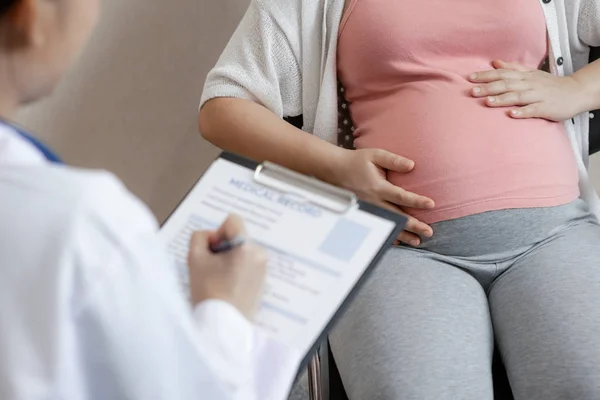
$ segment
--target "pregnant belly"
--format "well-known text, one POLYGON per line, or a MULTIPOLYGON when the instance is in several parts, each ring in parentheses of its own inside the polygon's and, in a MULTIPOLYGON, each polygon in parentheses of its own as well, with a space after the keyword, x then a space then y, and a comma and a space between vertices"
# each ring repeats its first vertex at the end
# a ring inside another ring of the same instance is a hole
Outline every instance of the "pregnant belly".
POLYGON ((403 94, 401 102, 389 98, 351 105, 356 128, 356 148, 378 148, 387 150, 415 161, 415 169, 407 174, 388 172, 389 181, 407 190, 432 198, 436 203, 436 209, 431 213, 414 210, 408 210, 426 222, 431 222, 502 208, 546 206, 569 201, 577 196, 578 175, 574 156, 562 124, 537 119, 517 120, 508 117, 506 109, 491 109, 467 95, 457 97, 455 92, 446 95, 438 91, 433 96, 417 92, 410 96, 403 94))

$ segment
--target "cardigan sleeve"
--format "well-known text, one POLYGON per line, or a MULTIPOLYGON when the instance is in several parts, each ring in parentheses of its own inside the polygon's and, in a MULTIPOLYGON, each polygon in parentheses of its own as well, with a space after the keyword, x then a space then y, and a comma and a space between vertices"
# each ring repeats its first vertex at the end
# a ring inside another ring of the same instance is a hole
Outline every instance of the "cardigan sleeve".
POLYGON ((578 36, 582 42, 589 46, 597 47, 600 46, 600 0, 581 0, 579 11, 578 26, 578 36))
POLYGON ((228 97, 244 99, 259 103, 280 117, 295 116, 302 113, 302 79, 299 61, 300 51, 300 14, 290 5, 296 2, 260 0, 252 0, 251 4, 214 68, 208 73, 201 100, 201 107, 211 98, 228 97))

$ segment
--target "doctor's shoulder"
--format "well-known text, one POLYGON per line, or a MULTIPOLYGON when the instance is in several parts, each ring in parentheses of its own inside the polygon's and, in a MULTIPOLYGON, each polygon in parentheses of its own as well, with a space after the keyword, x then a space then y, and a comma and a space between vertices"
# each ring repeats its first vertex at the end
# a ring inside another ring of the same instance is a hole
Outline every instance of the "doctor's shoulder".
MULTIPOLYGON (((146 206, 129 191, 122 182, 111 173, 105 171, 46 165, 41 167, 7 168, 0 170, 0 190, 7 195, 4 200, 5 207, 13 208, 12 212, 5 209, 0 211, 14 226, 22 225, 19 230, 35 239, 29 244, 30 250, 35 252, 51 243, 55 253, 60 253, 61 260, 70 260, 71 267, 76 266, 81 269, 111 268, 114 258, 136 258, 134 253, 145 246, 157 247, 158 240, 156 234, 158 226, 155 218, 146 206)), ((51 258, 56 255, 45 255, 51 258)))
POLYGON ((63 203, 65 207, 69 206, 70 210, 66 210, 75 218, 83 216, 94 220, 112 230, 125 231, 129 228, 136 228, 136 230, 145 230, 156 232, 158 226, 155 218, 145 204, 128 190, 124 183, 112 173, 104 170, 98 170, 59 166, 54 166, 50 168, 39 168, 40 179, 35 179, 38 183, 38 188, 52 198, 63 203))

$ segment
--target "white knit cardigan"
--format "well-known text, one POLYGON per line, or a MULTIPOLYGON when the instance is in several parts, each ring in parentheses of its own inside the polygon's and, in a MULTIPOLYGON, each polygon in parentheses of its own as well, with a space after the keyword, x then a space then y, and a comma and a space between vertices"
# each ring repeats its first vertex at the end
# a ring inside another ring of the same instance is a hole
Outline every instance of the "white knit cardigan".
MULTIPOLYGON (((303 115, 304 130, 332 143, 337 141, 338 116, 336 56, 338 32, 345 0, 252 0, 244 17, 213 70, 208 75, 201 101, 201 106, 210 99, 220 97, 233 97, 251 100, 261 104, 279 116, 292 116, 303 115)), ((553 74, 569 75, 588 64, 589 46, 600 46, 600 0, 538 0, 544 11, 547 24, 550 47, 550 69, 553 74)), ((581 197, 586 200, 595 216, 600 217, 600 202, 589 180, 588 173, 589 113, 584 113, 564 123, 573 148, 576 154, 580 180, 581 197)))

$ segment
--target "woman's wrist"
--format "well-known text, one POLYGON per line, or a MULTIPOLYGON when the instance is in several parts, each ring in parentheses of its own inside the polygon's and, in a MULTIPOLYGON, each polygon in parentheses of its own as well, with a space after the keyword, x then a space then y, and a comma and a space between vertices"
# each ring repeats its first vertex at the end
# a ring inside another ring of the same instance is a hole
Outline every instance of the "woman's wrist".
POLYGON ((580 90, 577 94, 578 101, 576 106, 578 113, 586 112, 600 108, 600 65, 597 61, 591 64, 574 73, 571 77, 578 85, 580 90))
POLYGON ((582 97, 583 98, 581 107, 581 112, 588 112, 594 110, 600 109, 600 86, 596 85, 589 85, 583 89, 584 93, 582 97))
POLYGON ((319 157, 320 161, 316 163, 319 167, 315 174, 315 177, 333 185, 344 187, 344 178, 351 171, 347 171, 344 167, 344 161, 351 150, 349 150, 327 143, 327 147, 319 157))
POLYGON ((572 79, 576 84, 577 89, 573 98, 574 102, 570 105, 574 108, 573 109, 572 115, 578 115, 582 113, 587 112, 594 109, 594 91, 587 85, 583 82, 579 80, 576 76, 572 76, 564 78, 568 79, 572 79))

